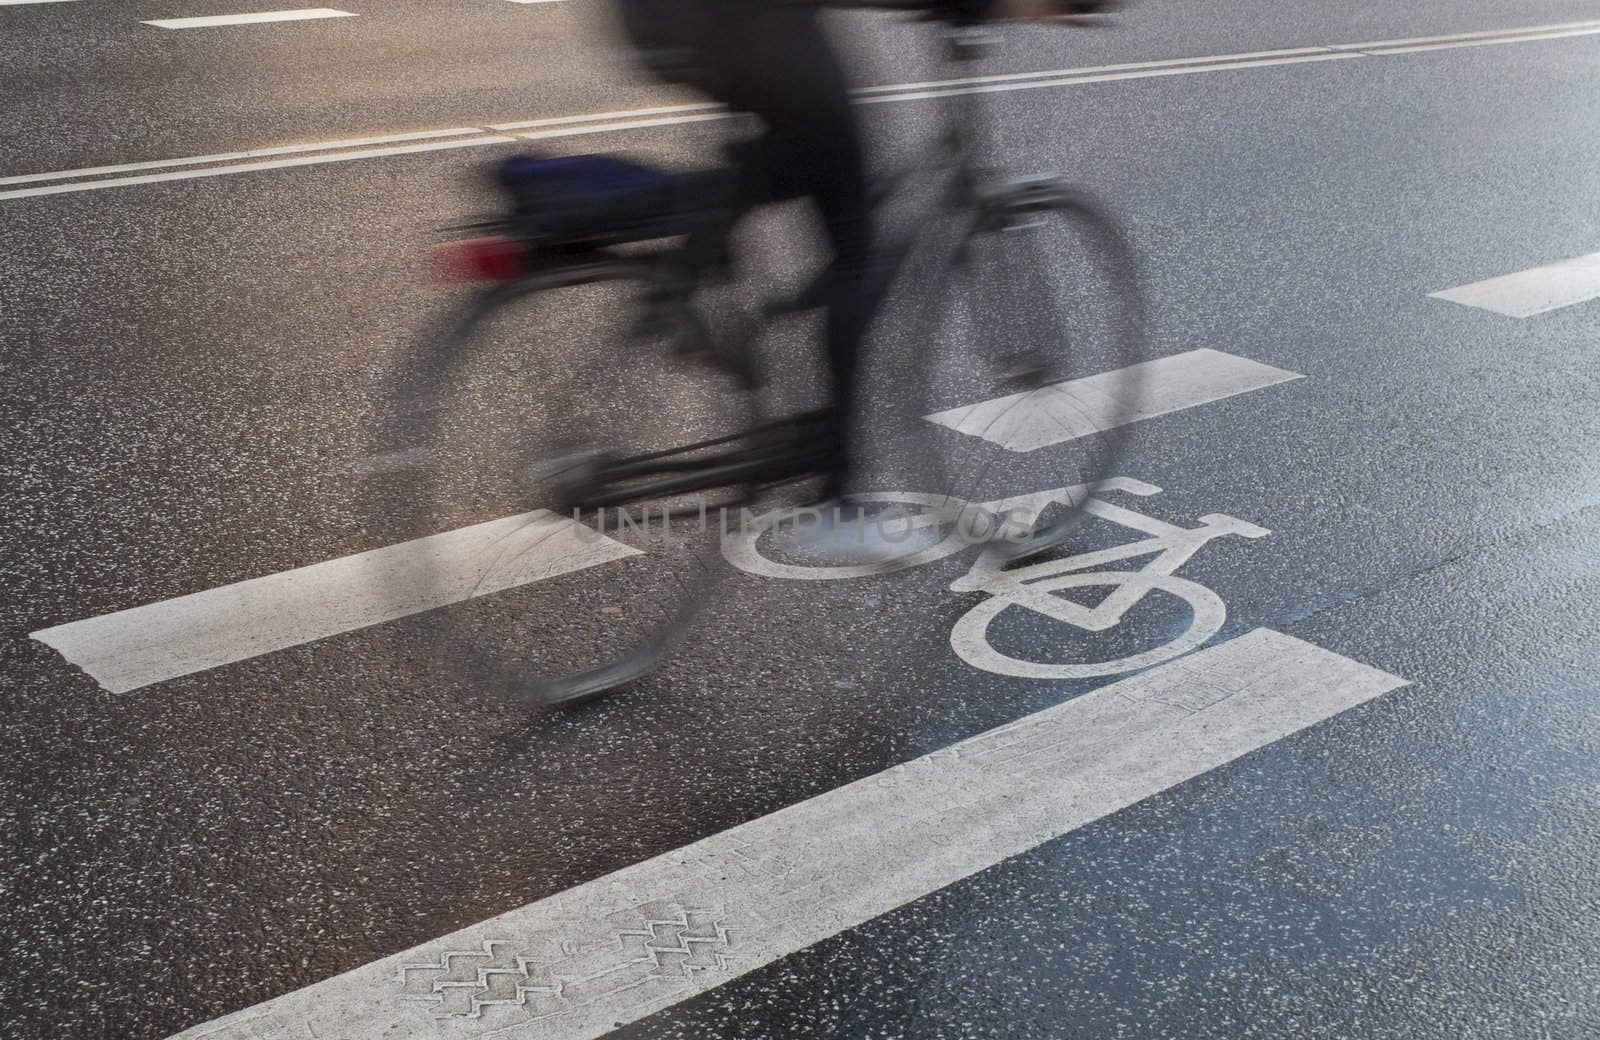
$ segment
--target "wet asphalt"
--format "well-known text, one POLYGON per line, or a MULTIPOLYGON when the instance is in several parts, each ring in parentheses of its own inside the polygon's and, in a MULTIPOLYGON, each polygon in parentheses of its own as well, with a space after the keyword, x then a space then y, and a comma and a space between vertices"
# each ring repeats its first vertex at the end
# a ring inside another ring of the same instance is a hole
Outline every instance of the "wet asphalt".
MULTIPOLYGON (((1301 373, 1307 378, 1147 421, 1130 432, 1125 473, 1164 489, 1138 508, 1184 526, 1219 512, 1271 529, 1266 539, 1213 541, 1180 571, 1227 602, 1222 640, 1266 625, 1407 679, 1411 685, 620 1031, 636 1037, 1582 1037, 1600 1035, 1600 725, 1594 716, 1600 666, 1600 380, 1593 362, 1600 302, 1520 321, 1426 297, 1429 292, 1600 249, 1600 44, 1581 38, 999 94, 988 101, 1008 161, 1068 171, 1114 205, 1146 264, 1155 357, 1208 346, 1301 373)), ((393 486, 356 472, 375 450, 390 381, 418 334, 456 292, 425 279, 417 252, 432 230, 492 205, 471 173, 494 149, 341 163, 1 202, 0 354, 3 736, 0 873, 8 967, 0 976, 0 1037, 163 1037, 683 845, 1070 698, 1098 684, 1010 679, 968 667, 950 650, 949 628, 971 602, 947 590, 971 559, 861 582, 795 583, 735 575, 688 644, 636 689, 576 712, 533 711, 488 697, 428 651, 425 618, 363 630, 117 695, 108 693, 28 633, 493 518, 493 496, 444 504, 426 527, 393 486)), ((599 16, 585 5, 398 5, 406 12, 187 41, 84 3, 0 11, 34 35, 4 77, 20 84, 0 175, 657 102, 659 90, 618 79, 578 28, 599 16), (505 27, 548 15, 525 48, 505 27)), ((1005 55, 1006 68, 1054 67, 1600 18, 1592 3, 1165 10, 1069 47, 1042 36, 1005 55)), ((526 365, 508 374, 538 394, 584 350, 608 347, 599 305, 530 314, 526 365)), ((531 631, 586 585, 584 573, 475 602, 485 623, 531 631)), ((598 143, 674 165, 698 162, 723 129, 689 126, 610 135, 598 143)), ((910 151, 935 111, 907 103, 872 107, 867 116, 884 153, 910 151)), ((1147 641, 1182 620, 1169 602, 1140 607, 1105 649, 1147 641)), ((1061 461, 1048 450, 1001 462, 1034 491, 1061 461)), ((636 560, 607 573, 611 590, 650 580, 636 560)), ((918 56, 891 51, 872 70, 917 69, 918 56)), ((194 13, 162 0, 140 18, 194 13)))

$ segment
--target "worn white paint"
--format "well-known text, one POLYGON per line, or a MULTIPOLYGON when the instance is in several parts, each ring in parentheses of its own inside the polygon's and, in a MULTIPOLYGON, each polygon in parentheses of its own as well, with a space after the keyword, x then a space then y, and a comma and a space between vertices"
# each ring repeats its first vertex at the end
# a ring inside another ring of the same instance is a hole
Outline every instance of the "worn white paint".
POLYGON ((1432 293, 1429 296, 1517 318, 1526 318, 1600 298, 1600 252, 1569 259, 1432 293))
POLYGON ((309 20, 354 17, 354 13, 326 8, 281 10, 224 15, 216 15, 147 20, 143 24, 171 30, 309 20))
POLYGON ((1146 419, 1194 407, 1296 379, 1303 375, 1216 350, 1201 348, 1103 373, 931 414, 926 420, 962 433, 978 437, 1015 452, 1027 452, 1103 432, 1146 419))
POLYGON ((1404 680, 1273 630, 1256 631, 540 901, 181 1034, 182 1040, 392 1040, 403 1037, 496 1038, 500 1040, 589 1040, 842 932, 1406 684, 1404 680))
POLYGON ((640 552, 542 509, 350 556, 34 632, 32 637, 52 647, 110 691, 122 692, 473 598, 607 563, 640 552))

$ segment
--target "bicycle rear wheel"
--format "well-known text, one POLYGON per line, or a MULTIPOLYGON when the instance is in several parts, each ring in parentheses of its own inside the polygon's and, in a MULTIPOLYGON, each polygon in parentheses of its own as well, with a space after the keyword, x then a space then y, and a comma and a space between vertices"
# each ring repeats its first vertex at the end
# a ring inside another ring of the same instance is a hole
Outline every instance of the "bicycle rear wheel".
POLYGON ((731 374, 698 356, 681 356, 663 336, 632 335, 638 283, 614 282, 542 291, 529 282, 504 285, 469 301, 420 346, 397 389, 386 442, 402 463, 384 477, 386 499, 416 538, 404 569, 405 593, 426 609, 400 632, 424 671, 531 704, 575 703, 604 694, 649 674, 713 596, 724 568, 719 549, 720 509, 741 501, 747 489, 736 480, 702 495, 693 482, 717 477, 702 468, 689 479, 670 479, 712 459, 725 445, 684 452, 679 447, 746 429, 754 422, 754 399, 731 374), (622 459, 643 457, 628 479, 598 486, 595 474, 622 459))
POLYGON ((1060 543, 1086 515, 1082 508, 1097 482, 1120 475, 1128 425, 1143 414, 1144 306, 1134 254, 1102 206, 1052 177, 1012 181, 952 210, 960 219, 931 222, 908 250, 883 314, 877 397, 892 403, 892 465, 926 490, 944 494, 952 509, 1069 488, 1026 526, 1014 527, 992 546, 1008 556, 1028 556, 1060 543))

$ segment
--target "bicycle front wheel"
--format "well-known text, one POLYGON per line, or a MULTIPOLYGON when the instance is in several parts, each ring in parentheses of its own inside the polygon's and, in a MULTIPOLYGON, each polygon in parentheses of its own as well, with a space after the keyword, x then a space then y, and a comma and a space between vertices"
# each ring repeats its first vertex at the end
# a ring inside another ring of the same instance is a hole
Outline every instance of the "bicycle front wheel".
POLYGON ((1101 204, 1051 178, 1029 178, 1003 184, 954 209, 962 219, 939 222, 917 238, 886 306, 879 397, 898 402, 899 466, 926 490, 946 495, 954 508, 1058 491, 1026 531, 999 547, 1013 556, 1029 555, 1059 543, 1086 515, 1082 508, 1097 482, 1120 475, 1128 425, 1143 416, 1144 304, 1133 250, 1101 204))

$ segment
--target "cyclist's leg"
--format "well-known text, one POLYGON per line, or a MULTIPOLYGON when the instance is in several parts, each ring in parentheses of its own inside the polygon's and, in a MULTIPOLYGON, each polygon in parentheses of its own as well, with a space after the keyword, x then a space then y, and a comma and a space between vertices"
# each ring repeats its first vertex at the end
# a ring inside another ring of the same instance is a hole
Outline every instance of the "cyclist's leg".
POLYGON ((764 190, 771 199, 811 197, 823 221, 834 256, 826 306, 826 353, 830 382, 834 446, 825 471, 824 498, 841 495, 848 475, 858 362, 873 310, 869 267, 873 259, 872 220, 859 131, 843 70, 813 11, 797 6, 774 5, 751 17, 752 29, 735 62, 741 68, 729 101, 759 116, 770 130, 740 158, 740 166, 765 179, 764 190))
POLYGON ((858 360, 873 309, 869 266, 872 260, 871 215, 859 132, 843 71, 813 9, 798 5, 705 0, 679 8, 683 17, 673 25, 677 45, 691 52, 677 77, 737 110, 753 113, 768 127, 765 135, 733 147, 733 159, 741 174, 740 209, 766 202, 806 197, 813 200, 824 223, 834 256, 825 323, 835 446, 825 467, 825 497, 836 497, 845 487, 858 360))

